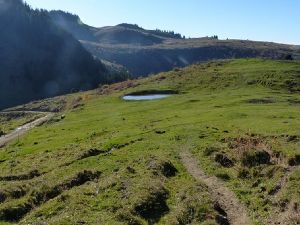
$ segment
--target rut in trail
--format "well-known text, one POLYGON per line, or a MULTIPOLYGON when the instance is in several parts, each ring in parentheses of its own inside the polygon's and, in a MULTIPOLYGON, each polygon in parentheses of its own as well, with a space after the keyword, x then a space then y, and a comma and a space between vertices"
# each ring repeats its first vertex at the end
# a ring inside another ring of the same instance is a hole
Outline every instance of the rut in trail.
POLYGON ((202 182, 206 184, 210 190, 213 201, 217 202, 226 213, 228 218, 229 223, 232 225, 250 225, 251 223, 246 210, 245 206, 237 199, 236 195, 223 184, 218 178, 214 177, 210 177, 206 175, 201 169, 198 164, 198 162, 192 154, 188 151, 184 151, 180 153, 181 159, 188 172, 197 180, 202 182))

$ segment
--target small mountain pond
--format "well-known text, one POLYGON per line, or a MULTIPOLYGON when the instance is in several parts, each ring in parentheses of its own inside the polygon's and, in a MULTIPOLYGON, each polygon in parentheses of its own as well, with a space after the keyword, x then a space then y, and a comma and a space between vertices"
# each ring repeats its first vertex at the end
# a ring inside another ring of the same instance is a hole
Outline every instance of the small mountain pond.
POLYGON ((171 96, 174 94, 178 94, 178 92, 170 90, 159 91, 157 90, 151 90, 147 91, 142 91, 129 94, 123 96, 123 100, 128 101, 135 101, 152 100, 163 99, 171 96))

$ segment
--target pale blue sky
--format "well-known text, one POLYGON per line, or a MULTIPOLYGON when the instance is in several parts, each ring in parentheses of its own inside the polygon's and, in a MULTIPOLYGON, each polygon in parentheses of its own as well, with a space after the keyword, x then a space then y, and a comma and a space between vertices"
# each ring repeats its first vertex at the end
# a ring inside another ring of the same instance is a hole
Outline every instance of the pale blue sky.
POLYGON ((168 30, 173 30, 187 36, 194 37, 210 36, 216 34, 221 38, 229 38, 257 40, 296 44, 300 44, 300 0, 24 0, 34 8, 55 9, 59 9, 71 12, 79 15, 84 23, 98 27, 110 25, 115 25, 124 22, 138 24, 143 27, 149 29, 153 29, 158 28, 168 30))

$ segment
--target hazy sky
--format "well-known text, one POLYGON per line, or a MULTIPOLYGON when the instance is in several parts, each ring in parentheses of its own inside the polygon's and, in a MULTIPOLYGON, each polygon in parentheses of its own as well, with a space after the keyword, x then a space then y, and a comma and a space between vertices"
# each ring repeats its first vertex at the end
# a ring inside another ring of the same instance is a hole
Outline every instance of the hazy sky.
POLYGON ((221 38, 231 38, 270 41, 295 44, 300 44, 300 0, 24 0, 34 8, 55 9, 59 9, 71 12, 79 15, 84 23, 98 27, 123 23, 134 23, 148 29, 153 29, 157 28, 179 32, 188 37, 195 37, 210 36, 216 34, 221 38))

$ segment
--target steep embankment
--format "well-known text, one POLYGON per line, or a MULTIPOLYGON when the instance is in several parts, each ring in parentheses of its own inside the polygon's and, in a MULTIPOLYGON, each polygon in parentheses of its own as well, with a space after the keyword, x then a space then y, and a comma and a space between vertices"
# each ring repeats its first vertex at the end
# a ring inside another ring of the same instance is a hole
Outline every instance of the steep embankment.
POLYGON ((108 80, 106 76, 106 69, 99 60, 95 60, 91 54, 83 48, 81 44, 70 34, 55 25, 45 11, 33 10, 27 5, 24 5, 21 0, 2 0, 0 3, 0 27, 1 31, 0 36, 0 109, 25 103, 34 100, 72 92, 76 90, 85 90, 97 87, 99 83, 106 83, 108 80))
MULTIPOLYGON (((24 136, 0 149, 0 202, 0 220, 5 224, 25 224, 36 223, 63 224, 173 224, 226 224, 237 221, 240 215, 234 215, 233 209, 239 208, 236 213, 241 212, 245 221, 254 224, 299 224, 299 205, 300 201, 299 184, 300 177, 299 158, 300 153, 299 120, 300 62, 259 60, 244 60, 222 61, 187 67, 147 78, 105 86, 93 91, 55 98, 52 104, 64 102, 64 107, 58 106, 58 114, 47 123, 30 131, 24 136), (166 99, 150 101, 127 102, 120 99, 124 94, 153 89, 178 91, 178 93, 166 99), (192 154, 182 160, 182 151, 189 149, 192 154), (225 201, 228 196, 232 197, 229 203, 225 201)), ((41 108, 51 103, 51 98, 45 102, 35 102, 19 109, 41 108)))

